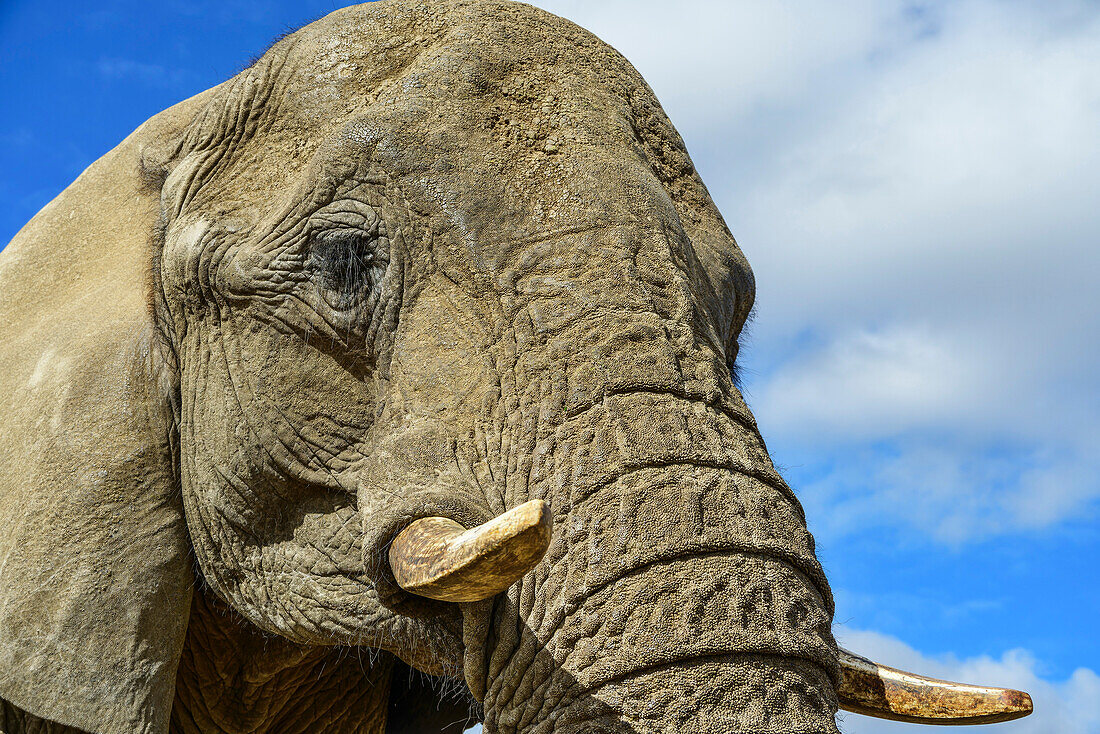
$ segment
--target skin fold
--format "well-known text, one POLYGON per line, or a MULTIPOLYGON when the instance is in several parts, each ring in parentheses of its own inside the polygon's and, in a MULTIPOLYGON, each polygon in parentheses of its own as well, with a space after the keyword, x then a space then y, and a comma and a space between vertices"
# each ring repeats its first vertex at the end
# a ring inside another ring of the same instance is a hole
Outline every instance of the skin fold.
MULTIPOLYGON (((48 258, 64 244, 137 297, 86 307, 119 309, 110 332, 121 367, 87 360, 88 398, 60 411, 59 425, 86 425, 88 447, 65 455, 102 458, 22 480, 65 519, 114 502, 110 515, 76 525, 75 544, 107 549, 99 568, 125 567, 146 591, 132 598, 69 571, 38 572, 60 541, 1 546, 0 583, 17 570, 36 588, 98 601, 37 611, 0 597, 1 682, 0 733, 59 731, 284 732, 460 731, 471 705, 489 733, 836 732, 837 647, 831 633, 832 599, 801 506, 774 466, 734 380, 739 337, 754 300, 753 275, 652 91, 626 60, 586 31, 540 10, 503 0, 383 1, 337 11, 281 40, 236 77, 152 119, 33 221, 0 259, 0 284, 32 277, 16 258, 61 272, 61 287, 81 287, 48 258), (545 499, 555 517, 551 547, 536 569, 493 600, 456 604, 421 599, 398 588, 385 560, 389 542, 414 519, 440 515, 470 528, 532 499, 545 499), (54 655, 4 640, 29 640, 38 615, 73 633, 54 655), (104 652, 66 658, 90 633, 104 652), (106 186, 123 192, 114 208, 93 203, 106 186), (127 695, 112 696, 86 681, 114 681, 127 695)), ((11 372, 13 431, 30 436, 45 404, 28 386, 53 334, 0 356, 11 372)), ((72 434, 56 429, 11 458, 56 452, 72 434)), ((0 484, 0 517, 16 517, 15 491, 0 484)))

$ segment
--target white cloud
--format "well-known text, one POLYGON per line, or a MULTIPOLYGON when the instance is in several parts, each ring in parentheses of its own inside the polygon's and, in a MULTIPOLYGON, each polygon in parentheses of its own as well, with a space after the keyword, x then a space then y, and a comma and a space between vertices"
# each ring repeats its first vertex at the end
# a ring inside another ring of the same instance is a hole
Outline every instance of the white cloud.
MULTIPOLYGON (((817 534, 828 539, 878 526, 910 526, 952 545, 1001 533, 1042 528, 1081 514, 1100 494, 1100 419, 1085 404, 1075 403, 1072 394, 1058 395, 1040 381, 1001 368, 1012 357, 1011 350, 963 333, 937 333, 926 327, 895 327, 884 330, 840 333, 820 348, 806 349, 779 365, 757 392, 752 405, 780 440, 779 459, 795 455, 802 464, 823 461, 831 468, 799 486, 817 534)), ((1049 380, 1062 388, 1072 380, 1049 380)))
MULTIPOLYGON (((945 440, 914 437, 885 447, 856 445, 828 454, 823 462, 831 467, 820 476, 800 483, 799 491, 815 536, 835 549, 843 547, 842 537, 889 527, 909 527, 934 540, 952 546, 1005 533, 1040 530, 1067 518, 1086 519, 1083 507, 1096 496, 1095 479, 1100 468, 1095 452, 1062 451, 1050 456, 1048 448, 997 450, 967 443, 955 444, 945 440)), ((807 460, 819 457, 806 448, 807 460)))
POLYGON ((783 105, 815 95, 815 81, 829 69, 847 63, 858 57, 896 10, 896 3, 861 0, 831 5, 801 0, 790 2, 752 0, 730 3, 689 0, 672 4, 658 0, 613 0, 595 3, 584 0, 536 0, 534 4, 574 21, 614 46, 640 70, 680 129, 698 143, 711 134, 723 139, 730 131, 730 126, 752 116, 762 105, 783 105))
POLYGON ((1093 133, 1100 108, 1100 79, 1090 72, 1100 64, 1100 15, 1055 33, 1045 12, 1027 6, 971 2, 957 4, 936 38, 902 46, 854 75, 840 106, 801 111, 825 113, 786 142, 762 183, 748 187, 742 238, 763 282, 764 306, 780 329, 805 320, 810 312, 817 324, 868 320, 869 310, 880 320, 916 314, 941 321, 959 317, 984 331, 1011 322, 1023 331, 1049 317, 1066 317, 1097 301, 1080 269, 1100 262, 1095 243, 1100 221, 1091 192, 1100 186, 1100 139, 1093 133), (778 298, 768 296, 770 283, 783 289, 778 298))
MULTIPOLYGON (((1042 665, 1026 650, 1017 649, 1004 652, 999 659, 983 656, 961 660, 951 655, 925 656, 894 637, 876 632, 837 628, 835 630, 839 642, 845 647, 883 664, 935 677, 962 682, 1015 688, 1029 692, 1035 704, 1035 713, 1023 719, 998 725, 993 729, 999 734, 1090 734, 1100 729, 1100 676, 1089 668, 1078 668, 1064 681, 1052 681, 1042 676, 1042 665)), ((847 734, 929 731, 926 726, 896 723, 848 714, 841 720, 841 730, 847 734)))
POLYGON ((122 58, 101 58, 96 65, 96 69, 102 77, 113 80, 132 79, 153 86, 173 87, 178 86, 186 80, 186 74, 180 70, 173 70, 159 64, 153 64, 122 58))
POLYGON ((993 416, 974 414, 975 403, 989 400, 989 392, 997 393, 995 379, 989 379, 991 365, 981 363, 981 354, 972 353, 962 344, 954 344, 931 328, 894 325, 880 332, 864 329, 832 335, 832 340, 818 349, 807 349, 780 365, 754 397, 754 407, 759 414, 767 416, 772 428, 826 442, 838 437, 845 441, 891 435, 915 427, 926 427, 979 418, 984 422, 993 416))

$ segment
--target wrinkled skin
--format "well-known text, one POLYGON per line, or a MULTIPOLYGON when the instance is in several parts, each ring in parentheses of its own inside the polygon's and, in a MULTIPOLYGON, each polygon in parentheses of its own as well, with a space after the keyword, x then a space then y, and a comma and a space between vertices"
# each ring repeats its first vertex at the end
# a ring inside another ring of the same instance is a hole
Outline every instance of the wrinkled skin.
MULTIPOLYGON (((406 665, 464 688, 478 701, 487 732, 835 732, 836 645, 830 633, 832 602, 797 500, 774 468, 733 378, 738 337, 755 297, 751 271, 651 91, 627 61, 585 31, 541 11, 513 3, 386 1, 334 13, 277 43, 250 68, 193 102, 178 135, 142 147, 138 161, 164 212, 150 238, 151 306, 157 328, 154 364, 166 392, 187 533, 201 578, 179 664, 171 731, 382 731, 389 711, 391 730, 423 731, 459 719, 465 707, 451 698, 431 723, 407 723, 437 706, 433 683, 411 691, 406 665), (555 518, 554 539, 542 563, 507 592, 485 603, 447 604, 413 597, 395 586, 384 561, 387 544, 411 519, 439 514, 471 527, 535 497, 548 501, 555 518)), ((19 711, 4 703, 0 731, 23 731, 19 711)))

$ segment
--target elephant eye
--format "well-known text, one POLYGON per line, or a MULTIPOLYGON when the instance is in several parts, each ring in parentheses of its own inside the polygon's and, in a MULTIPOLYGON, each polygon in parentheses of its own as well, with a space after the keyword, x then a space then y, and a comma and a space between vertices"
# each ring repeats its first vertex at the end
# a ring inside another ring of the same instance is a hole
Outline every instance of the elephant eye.
POLYGON ((333 306, 343 309, 350 308, 367 301, 374 288, 385 238, 377 225, 368 231, 358 228, 342 227, 322 230, 312 234, 309 264, 321 286, 331 298, 333 306))

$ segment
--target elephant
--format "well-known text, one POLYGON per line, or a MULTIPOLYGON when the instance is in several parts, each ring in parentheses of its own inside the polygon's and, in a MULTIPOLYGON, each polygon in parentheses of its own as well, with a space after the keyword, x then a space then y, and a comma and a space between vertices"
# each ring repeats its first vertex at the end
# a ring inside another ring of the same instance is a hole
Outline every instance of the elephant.
POLYGON ((833 600, 799 501, 773 464, 737 381, 738 339, 754 305, 754 275, 651 89, 622 56, 586 31, 549 13, 509 0, 387 0, 341 9, 280 39, 240 74, 153 117, 90 167, 19 232, 0 258, 0 732, 456 732, 477 718, 488 733, 837 732, 837 707, 904 720, 995 721, 1026 714, 1032 704, 1023 692, 952 685, 894 671, 839 649, 832 633, 833 600))

